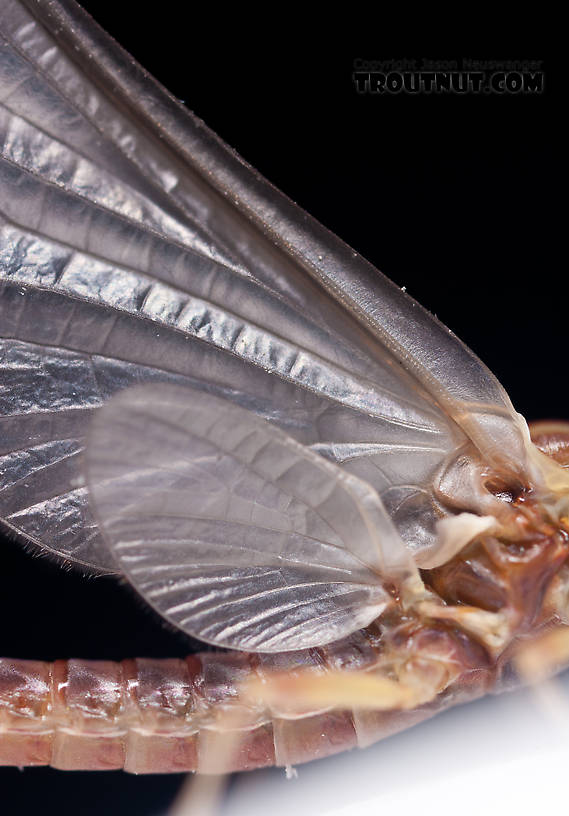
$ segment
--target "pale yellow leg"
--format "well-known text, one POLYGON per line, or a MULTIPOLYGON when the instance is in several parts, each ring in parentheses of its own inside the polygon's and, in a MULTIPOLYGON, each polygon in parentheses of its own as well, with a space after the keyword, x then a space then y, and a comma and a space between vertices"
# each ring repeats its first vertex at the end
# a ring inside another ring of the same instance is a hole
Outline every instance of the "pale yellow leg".
POLYGON ((569 663, 569 627, 563 627, 554 630, 535 640, 521 645, 514 659, 515 665, 522 679, 533 687, 537 702, 556 729, 569 732, 569 702, 560 681, 555 679, 554 675, 569 663))
POLYGON ((241 731, 246 725, 252 709, 265 708, 272 714, 285 710, 287 719, 300 718, 308 713, 329 710, 353 710, 386 711, 398 709, 412 709, 432 699, 448 680, 448 670, 436 661, 423 661, 419 665, 415 664, 400 668, 398 679, 392 679, 375 672, 330 672, 319 674, 312 672, 276 673, 263 678, 254 675, 240 688, 239 703, 219 711, 215 722, 207 732, 207 739, 200 764, 201 772, 188 781, 169 816, 211 816, 218 812, 225 777, 219 772, 232 766, 231 759, 239 743, 241 731))
POLYGON ((424 684, 419 677, 395 680, 370 672, 331 672, 319 675, 307 672, 291 674, 275 674, 266 679, 253 677, 242 688, 242 698, 249 703, 262 704, 271 710, 287 708, 293 718, 295 706, 301 712, 326 709, 350 710, 361 709, 378 711, 413 708, 433 697, 433 688, 424 684))

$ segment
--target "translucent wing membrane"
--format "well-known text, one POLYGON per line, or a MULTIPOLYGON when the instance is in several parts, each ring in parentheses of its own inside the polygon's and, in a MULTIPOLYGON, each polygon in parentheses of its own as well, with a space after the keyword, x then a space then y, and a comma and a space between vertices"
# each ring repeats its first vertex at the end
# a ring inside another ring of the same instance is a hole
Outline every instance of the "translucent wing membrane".
POLYGON ((323 645, 371 623, 391 600, 382 583, 399 583, 414 578, 420 584, 416 568, 374 489, 252 413, 202 391, 150 386, 123 391, 96 414, 86 450, 89 487, 99 522, 120 568, 145 599, 165 617, 193 636, 219 645, 247 650, 280 651, 323 645))
POLYGON ((463 344, 409 297, 265 181, 165 91, 71 2, 4 0, 0 32, 0 516, 10 528, 60 557, 102 570, 113 568, 89 506, 81 465, 85 438, 94 410, 128 384, 156 382, 184 385, 250 410, 374 488, 411 551, 430 547, 434 539, 435 522, 442 512, 433 495, 437 474, 461 444, 471 440, 486 459, 518 472, 526 467, 523 428, 498 382, 463 344))

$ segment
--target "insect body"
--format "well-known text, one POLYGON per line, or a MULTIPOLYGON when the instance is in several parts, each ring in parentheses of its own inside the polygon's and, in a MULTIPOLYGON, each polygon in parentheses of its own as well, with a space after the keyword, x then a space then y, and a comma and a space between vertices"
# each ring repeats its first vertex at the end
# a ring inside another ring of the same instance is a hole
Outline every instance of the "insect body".
POLYGON ((0 512, 7 526, 53 556, 126 577, 149 605, 187 634, 232 652, 163 663, 127 661, 121 664, 3 662, 4 762, 72 767, 123 767, 135 771, 241 768, 275 762, 289 764, 374 740, 455 702, 510 681, 514 643, 563 621, 567 547, 565 470, 530 443, 527 429, 498 382, 475 356, 437 320, 269 185, 160 89, 71 3, 9 3, 5 26, 1 264, 3 485, 0 512), (226 762, 211 765, 210 735, 240 735, 226 762))
POLYGON ((53 665, 34 661, 0 660, 0 698, 3 708, 3 733, 0 758, 5 764, 49 764, 62 769, 124 769, 135 773, 158 772, 244 770, 269 764, 289 766, 357 746, 363 747, 430 716, 446 707, 513 684, 512 636, 537 632, 559 622, 559 599, 567 593, 567 533, 551 530, 547 521, 541 530, 533 530, 521 544, 484 537, 428 576, 431 583, 452 602, 445 607, 424 601, 424 614, 392 608, 373 625, 328 646, 282 655, 204 653, 182 660, 60 661, 53 665), (236 739, 230 756, 217 765, 211 739, 236 739), (254 678, 253 694, 245 693, 254 678))

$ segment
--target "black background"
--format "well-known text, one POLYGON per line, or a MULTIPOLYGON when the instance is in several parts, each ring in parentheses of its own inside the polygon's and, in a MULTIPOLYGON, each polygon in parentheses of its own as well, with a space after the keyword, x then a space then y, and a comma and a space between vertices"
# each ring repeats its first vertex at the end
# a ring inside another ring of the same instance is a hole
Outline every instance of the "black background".
MULTIPOLYGON (((528 419, 545 417, 568 418, 566 321, 569 286, 566 278, 564 232, 567 163, 559 132, 564 95, 556 65, 535 43, 529 47, 470 48, 455 52, 405 44, 395 47, 386 35, 350 46, 344 38, 298 37, 305 23, 282 33, 278 20, 245 41, 238 27, 229 44, 219 45, 214 28, 179 20, 181 3, 161 2, 159 15, 118 14, 117 4, 84 2, 99 22, 150 71, 263 174, 437 315, 472 347, 502 381, 516 406, 528 419), (419 58, 529 58, 545 60, 546 92, 538 96, 358 96, 351 79, 353 58, 384 59, 403 56, 419 58)), ((167 630, 124 588, 105 579, 88 580, 24 553, 15 543, 5 540, 0 577, 1 652, 10 656, 49 659, 60 657, 120 658, 138 655, 181 656, 188 648, 186 640, 167 630)), ((153 814, 162 813, 182 780, 178 777, 132 778, 120 772, 103 775, 36 770, 1 769, 2 806, 7 812, 31 813, 153 814)))

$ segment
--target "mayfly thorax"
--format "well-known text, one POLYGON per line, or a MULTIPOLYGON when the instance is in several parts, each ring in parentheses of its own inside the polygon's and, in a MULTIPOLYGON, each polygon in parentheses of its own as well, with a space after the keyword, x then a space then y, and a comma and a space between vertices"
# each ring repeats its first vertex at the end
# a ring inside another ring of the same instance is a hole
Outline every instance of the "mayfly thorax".
POLYGON ((170 659, 0 661, 0 763, 149 772, 242 770, 274 763, 287 766, 377 740, 455 704, 516 683, 518 646, 567 623, 569 434, 566 425, 535 426, 533 445, 525 422, 488 368, 436 318, 268 183, 158 85, 71 1, 7 2, 0 62, 2 156, 0 168, 0 327, 1 517, 6 528, 37 550, 93 573, 115 573, 169 624, 216 650, 170 659), (211 745, 233 734, 230 753, 211 745))

